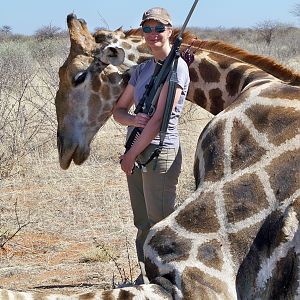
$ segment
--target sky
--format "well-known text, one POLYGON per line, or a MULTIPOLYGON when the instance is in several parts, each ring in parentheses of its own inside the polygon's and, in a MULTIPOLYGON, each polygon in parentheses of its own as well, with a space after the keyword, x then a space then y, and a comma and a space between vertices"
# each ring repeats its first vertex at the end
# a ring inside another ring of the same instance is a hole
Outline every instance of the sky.
MULTIPOLYGON (((66 18, 69 13, 75 13, 78 18, 83 18, 87 23, 88 27, 91 32, 97 27, 104 27, 108 29, 114 30, 122 26, 125 30, 138 27, 142 15, 144 11, 152 7, 159 6, 166 8, 172 16, 174 26, 181 26, 194 2, 194 0, 150 0, 146 1, 140 0, 115 0, 113 1, 106 0, 2 0, 0 15, 0 27, 7 25, 11 27, 13 33, 17 34, 32 35, 36 30, 49 25, 58 27, 67 31, 66 18)), ((300 0, 253 0, 249 1, 239 0, 200 0, 187 26, 208 27, 222 27, 226 28, 239 27, 252 27, 264 21, 268 20, 300 26, 299 18, 294 16, 291 11, 300 0)))

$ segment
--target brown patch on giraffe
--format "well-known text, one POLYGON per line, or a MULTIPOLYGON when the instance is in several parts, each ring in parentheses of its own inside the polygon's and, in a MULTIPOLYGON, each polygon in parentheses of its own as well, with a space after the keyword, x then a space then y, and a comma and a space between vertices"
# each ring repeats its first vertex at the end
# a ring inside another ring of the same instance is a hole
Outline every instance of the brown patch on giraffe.
POLYGON ((207 106, 207 101, 204 91, 200 88, 196 88, 194 92, 194 96, 192 97, 197 105, 198 105, 203 108, 206 108, 207 106))
POLYGON ((266 153, 266 150, 260 146, 252 136, 249 131, 241 121, 237 119, 234 119, 233 124, 231 136, 231 142, 232 146, 231 155, 232 156, 231 161, 231 167, 233 172, 242 169, 246 168, 252 165, 260 160, 262 156, 266 153))
POLYGON ((173 230, 168 226, 162 230, 158 232, 153 236, 149 242, 149 245, 156 251, 163 262, 166 263, 174 261, 179 261, 188 259, 189 252, 191 249, 191 240, 183 237, 179 235, 173 230))
POLYGON ((296 211, 297 218, 300 224, 300 196, 298 197, 294 200, 292 207, 293 206, 295 213, 296 211))
MULTIPOLYGON (((137 51, 141 53, 142 55, 146 56, 146 54, 151 54, 151 52, 148 46, 144 43, 145 44, 138 45, 137 47, 137 51)), ((149 56, 148 57, 149 59, 149 56)))
POLYGON ((135 61, 136 58, 134 54, 130 54, 129 53, 128 58, 130 61, 135 61))
POLYGON ((300 100, 300 87, 298 86, 293 86, 285 84, 280 84, 282 85, 276 84, 274 84, 269 87, 261 91, 261 93, 257 96, 274 99, 279 98, 279 99, 296 100, 300 100))
POLYGON ((116 83, 120 82, 120 75, 116 72, 112 72, 114 73, 109 73, 107 76, 108 81, 112 84, 118 84, 116 83))
POLYGON ((121 46, 122 48, 127 49, 127 50, 132 48, 132 47, 128 42, 122 41, 121 46))
MULTIPOLYGON (((286 224, 286 217, 289 210, 300 211, 295 207, 295 203, 298 207, 300 198, 299 196, 286 210, 283 214, 279 208, 271 213, 264 221, 246 257, 243 261, 239 269, 237 277, 237 289, 241 299, 247 298, 250 295, 254 295, 253 287, 255 287, 258 272, 261 271, 261 264, 267 260, 274 252, 278 247, 289 240, 283 230, 286 224)), ((286 261, 287 265, 281 265, 280 270, 276 270, 278 264, 272 272, 273 273, 270 277, 267 283, 267 287, 263 287, 263 290, 259 291, 261 299, 275 299, 270 296, 270 291, 274 290, 274 286, 283 283, 280 279, 278 283, 277 274, 289 282, 294 282, 290 277, 291 271, 298 269, 298 266, 292 266, 286 261), (287 273, 283 277, 282 275, 283 271, 287 273)), ((290 285, 286 284, 287 290, 290 285)), ((284 296, 282 299, 287 299, 284 296)), ((293 298, 287 298, 292 300, 293 298)))
POLYGON ((200 161, 198 156, 196 154, 194 161, 193 169, 193 173, 195 181, 195 184, 196 188, 197 188, 200 182, 199 166, 200 161))
POLYGON ((224 186, 224 192, 225 208, 227 212, 227 218, 229 223, 233 223, 241 221, 251 217, 255 214, 259 212, 268 207, 268 203, 266 195, 262 184, 256 174, 246 174, 241 176, 235 180, 227 183, 224 186))
POLYGON ((286 256, 277 261, 276 266, 272 271, 272 275, 268 283, 267 288, 269 291, 267 295, 268 299, 296 299, 298 295, 297 291, 299 284, 299 272, 298 272, 300 264, 299 261, 299 254, 296 253, 294 247, 289 249, 286 256))
MULTIPOLYGON (((257 274, 261 269, 261 265, 264 261, 270 257, 273 252, 284 240, 284 236, 282 230, 284 224, 284 220, 282 212, 280 209, 271 212, 263 222, 253 242, 249 251, 239 267, 236 282, 237 289, 238 293, 242 299, 247 298, 250 294, 254 298, 254 293, 253 289, 257 284, 257 274)), ((255 235, 254 231, 251 236, 255 235)))
POLYGON ((149 59, 149 56, 144 55, 140 55, 137 61, 137 64, 139 64, 149 59))
POLYGON ((195 267, 188 267, 184 269, 181 280, 182 280, 182 285, 183 299, 191 299, 195 300, 210 299, 216 299, 231 300, 233 295, 230 295, 226 284, 220 280, 205 273, 199 269, 195 267))
MULTIPOLYGON (((238 269, 239 267, 245 258, 250 249, 251 246, 261 226, 262 222, 263 221, 260 221, 245 228, 241 230, 240 230, 236 233, 230 233, 228 236, 230 246, 230 250, 234 264, 238 269)), ((237 271, 239 270, 234 270, 237 271)))
POLYGON ((220 77, 221 75, 219 71, 215 65, 206 59, 202 59, 199 64, 198 66, 200 74, 204 82, 209 83, 214 82, 218 82, 220 81, 220 77))
POLYGON ((105 300, 115 300, 115 298, 113 294, 113 290, 108 290, 110 291, 104 291, 101 296, 102 296, 102 299, 105 300))
POLYGON ((93 78, 92 83, 92 90, 96 92, 98 92, 100 89, 101 85, 101 81, 99 77, 97 76, 93 78))
POLYGON ((280 244, 286 240, 286 238, 283 232, 283 228, 285 225, 285 221, 284 217, 287 213, 290 208, 289 206, 283 215, 282 210, 278 209, 270 213, 264 221, 257 235, 253 244, 254 246, 254 252, 263 253, 272 253, 280 244))
MULTIPOLYGON (((244 80, 243 87, 242 85, 242 90, 249 84, 255 80, 258 80, 266 78, 266 77, 270 75, 265 73, 267 72, 260 70, 254 70, 249 74, 247 76, 244 80)), ((258 83, 254 86, 260 85, 263 83, 258 83)))
POLYGON ((135 296, 132 292, 125 290, 121 290, 118 296, 117 300, 132 300, 135 296))
POLYGON ((204 180, 208 181, 212 181, 214 182, 219 180, 223 177, 224 173, 224 139, 225 121, 223 120, 215 124, 216 125, 211 127, 207 126, 205 131, 208 131, 207 135, 204 138, 201 143, 201 147, 203 152, 204 166, 205 169, 204 180))
POLYGON ((210 112, 215 115, 222 111, 224 108, 224 104, 225 102, 222 96, 222 91, 218 88, 214 89, 211 89, 209 92, 209 97, 211 101, 210 106, 210 112))
POLYGON ((193 82, 198 82, 199 78, 199 77, 196 70, 194 69, 196 68, 191 68, 190 66, 189 71, 190 81, 193 82))
POLYGON ((272 160, 270 164, 266 169, 267 172, 270 178, 271 187, 274 193, 277 200, 281 202, 290 197, 299 189, 300 183, 300 153, 299 149, 292 151, 288 151, 284 153, 278 157, 272 160))
POLYGON ((229 71, 226 77, 226 89, 229 95, 232 96, 236 96, 239 91, 241 83, 241 81, 244 76, 245 71, 250 68, 250 66, 242 65, 241 65, 229 71))
POLYGON ((98 115, 102 108, 102 104, 100 100, 98 95, 94 94, 92 94, 89 100, 88 105, 89 117, 88 115, 89 122, 95 122, 97 119, 98 115))
POLYGON ((197 259, 207 266, 221 271, 222 270, 223 262, 223 255, 221 250, 222 246, 220 242, 216 240, 212 240, 212 241, 202 244, 198 249, 197 259))
POLYGON ((106 85, 101 85, 99 93, 101 98, 104 100, 110 100, 111 95, 110 94, 110 89, 109 85, 105 84, 106 85))
POLYGON ((294 137, 299 133, 300 123, 300 112, 292 108, 266 106, 257 104, 247 109, 245 113, 252 121, 256 129, 261 132, 266 133, 270 142, 275 145, 279 145, 294 137))
POLYGON ((124 90, 119 87, 120 86, 115 86, 112 90, 112 93, 113 95, 118 97, 122 92, 124 90))
POLYGON ((152 262, 149 258, 145 257, 145 268, 147 276, 148 277, 150 281, 154 279, 160 275, 159 269, 158 269, 157 265, 152 262))
POLYGON ((183 210, 181 210, 175 218, 178 224, 188 231, 196 233, 209 233, 216 232, 220 227, 215 211, 216 210, 215 197, 215 193, 201 193, 198 198, 193 201, 186 206, 183 210))
POLYGON ((90 292, 83 294, 79 295, 78 299, 81 300, 86 300, 93 299, 96 295, 96 293, 94 292, 90 292))
POLYGON ((228 69, 232 64, 236 62, 236 60, 227 56, 217 53, 212 52, 208 54, 208 57, 214 61, 217 62, 221 69, 228 69))

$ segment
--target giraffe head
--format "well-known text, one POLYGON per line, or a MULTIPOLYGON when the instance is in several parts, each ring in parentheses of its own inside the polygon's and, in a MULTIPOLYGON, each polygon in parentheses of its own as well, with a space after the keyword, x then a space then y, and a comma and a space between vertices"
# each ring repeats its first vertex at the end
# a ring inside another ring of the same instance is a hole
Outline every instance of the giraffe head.
POLYGON ((63 169, 67 169, 72 161, 76 164, 80 164, 84 162, 88 156, 90 151, 90 144, 97 131, 107 120, 111 115, 114 104, 127 84, 129 77, 128 66, 124 63, 125 57, 125 50, 112 42, 121 34, 120 30, 113 32, 106 33, 102 32, 102 40, 100 34, 93 36, 88 30, 84 20, 78 19, 72 14, 67 17, 67 21, 71 43, 69 56, 59 71, 59 88, 57 92, 55 101, 58 124, 57 139, 59 153, 60 165, 63 169))

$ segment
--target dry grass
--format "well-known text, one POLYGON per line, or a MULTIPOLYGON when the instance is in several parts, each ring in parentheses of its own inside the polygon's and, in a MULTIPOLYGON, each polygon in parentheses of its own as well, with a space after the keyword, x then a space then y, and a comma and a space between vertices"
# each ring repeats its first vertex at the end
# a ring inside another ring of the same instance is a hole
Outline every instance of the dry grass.
MULTIPOLYGON (((15 215, 15 203, 17 202, 19 223, 31 222, 0 250, 0 285, 7 288, 27 289, 36 287, 54 289, 66 292, 106 287, 130 278, 130 267, 134 278, 138 273, 134 245, 135 233, 125 177, 119 166, 118 157, 124 150, 125 129, 111 120, 101 130, 95 138, 91 156, 81 167, 72 165, 66 172, 60 169, 56 150, 54 97, 57 86, 57 71, 66 54, 66 47, 61 41, 52 43, 47 41, 42 44, 28 43, 17 45, 18 49, 12 58, 10 48, 16 48, 16 45, 6 45, 0 49, 1 54, 0 65, 3 74, 7 74, 7 78, 0 80, 0 112, 6 112, 1 114, 0 131, 0 196, 0 238, 2 233, 14 232, 18 225, 15 215), (19 78, 18 84, 11 78, 19 78)), ((178 206, 194 190, 193 167, 194 153, 199 134, 212 115, 195 106, 187 105, 181 119, 180 130, 183 152, 183 167, 179 182, 177 202, 178 206)), ((288 61, 296 68, 300 69, 299 52, 288 61)))
MULTIPOLYGON (((45 156, 34 153, 23 159, 22 171, 12 178, 8 178, 1 181, 1 194, 0 205, 1 217, 0 224, 5 227, 14 228, 16 224, 13 213, 13 202, 18 201, 19 215, 21 221, 27 221, 29 211, 31 224, 6 245, 5 249, 0 250, 0 260, 1 264, 0 275, 2 286, 24 288, 40 286, 63 286, 65 291, 87 288, 87 285, 100 285, 106 287, 111 285, 113 275, 118 283, 122 280, 116 265, 108 256, 114 257, 117 262, 128 276, 130 272, 126 244, 127 239, 129 246, 129 253, 134 277, 138 272, 134 247, 135 229, 133 224, 125 177, 119 166, 118 159, 119 155, 123 153, 124 129, 111 120, 99 133, 94 141, 92 154, 88 161, 82 166, 76 166, 72 165, 68 171, 64 171, 59 168, 56 148, 53 142, 45 156), (109 254, 95 246, 94 239, 104 247, 109 254), (72 286, 78 284, 78 289, 72 286), (68 285, 72 287, 66 289, 68 285)), ((199 134, 210 117, 208 113, 194 107, 190 109, 188 104, 180 128, 182 140, 184 157, 183 168, 178 189, 178 203, 182 202, 187 195, 194 189, 194 184, 192 172, 192 163, 194 156, 194 151, 199 134), (192 117, 192 124, 187 120, 192 117)))

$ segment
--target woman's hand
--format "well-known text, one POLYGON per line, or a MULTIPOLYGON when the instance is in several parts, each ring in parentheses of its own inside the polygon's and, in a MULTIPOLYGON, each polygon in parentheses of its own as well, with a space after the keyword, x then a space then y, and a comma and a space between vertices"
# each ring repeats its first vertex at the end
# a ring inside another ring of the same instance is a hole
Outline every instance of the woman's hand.
POLYGON ((133 173, 134 165, 136 157, 135 155, 132 155, 132 152, 131 154, 129 150, 126 154, 122 155, 119 157, 121 166, 121 168, 126 174, 127 175, 131 175, 133 173))
POLYGON ((150 118, 147 114, 143 113, 137 113, 139 114, 135 115, 133 125, 135 127, 144 128, 148 122, 150 118))

